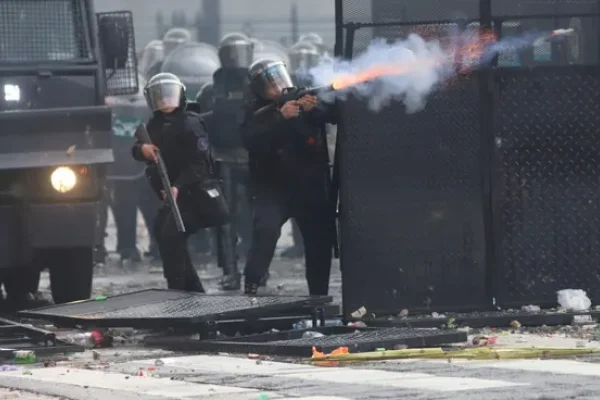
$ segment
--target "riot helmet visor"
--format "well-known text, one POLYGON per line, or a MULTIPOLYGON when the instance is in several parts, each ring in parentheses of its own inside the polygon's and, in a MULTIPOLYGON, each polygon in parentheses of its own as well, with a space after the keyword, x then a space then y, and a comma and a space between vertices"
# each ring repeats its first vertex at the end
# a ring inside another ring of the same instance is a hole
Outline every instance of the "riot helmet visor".
POLYGON ((244 40, 239 40, 223 44, 219 49, 219 59, 223 68, 249 68, 253 60, 253 45, 250 41, 244 40))
POLYGON ((267 62, 265 63, 260 61, 254 64, 263 64, 262 67, 255 71, 251 68, 253 75, 251 78, 255 92, 258 95, 264 99, 272 99, 281 96, 283 90, 294 86, 291 78, 284 63, 282 62, 267 62))
POLYGON ((175 79, 165 78, 166 79, 161 79, 155 82, 150 82, 145 91, 145 95, 148 105, 152 112, 161 111, 167 111, 178 108, 181 104, 182 92, 184 88, 181 82, 175 79))

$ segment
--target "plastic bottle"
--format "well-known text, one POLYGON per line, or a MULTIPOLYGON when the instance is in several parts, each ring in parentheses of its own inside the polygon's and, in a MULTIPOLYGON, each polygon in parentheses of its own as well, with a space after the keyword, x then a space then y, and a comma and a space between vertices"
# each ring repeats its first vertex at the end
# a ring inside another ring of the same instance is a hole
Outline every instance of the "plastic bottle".
POLYGON ((69 343, 81 346, 87 348, 93 348, 100 347, 103 342, 103 337, 102 333, 97 331, 92 332, 80 333, 67 336, 64 340, 69 343))
MULTIPOLYGON (((309 329, 313 327, 313 323, 312 320, 303 320, 293 325, 293 329, 309 329)), ((326 323, 322 326, 342 326, 344 325, 342 320, 338 319, 326 319, 324 322, 326 323)), ((320 321, 317 321, 317 326, 321 326, 320 321)))
POLYGON ((34 364, 38 361, 37 360, 35 352, 31 351, 16 351, 14 352, 15 360, 15 364, 34 364))

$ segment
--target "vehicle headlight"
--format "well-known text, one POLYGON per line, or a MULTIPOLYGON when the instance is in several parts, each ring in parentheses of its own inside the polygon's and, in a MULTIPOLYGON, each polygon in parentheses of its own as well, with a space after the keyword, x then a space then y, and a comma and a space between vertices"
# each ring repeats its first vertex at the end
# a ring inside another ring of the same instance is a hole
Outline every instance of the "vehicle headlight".
POLYGON ((50 177, 51 185, 57 192, 61 193, 65 193, 71 191, 75 186, 77 182, 77 177, 75 173, 71 168, 67 167, 57 167, 52 173, 50 177))
POLYGON ((5 84, 4 87, 4 98, 6 102, 20 102, 21 98, 21 93, 20 88, 18 85, 10 84, 5 84))

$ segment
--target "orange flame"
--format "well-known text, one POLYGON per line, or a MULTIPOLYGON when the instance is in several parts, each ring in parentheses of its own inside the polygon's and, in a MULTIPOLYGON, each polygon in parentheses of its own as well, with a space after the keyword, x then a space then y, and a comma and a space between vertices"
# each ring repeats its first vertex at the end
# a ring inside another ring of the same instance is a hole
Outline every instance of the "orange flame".
POLYGON ((487 46, 495 41, 496 37, 493 32, 477 31, 472 34, 463 36, 459 38, 445 38, 448 39, 455 39, 443 41, 446 45, 443 46, 447 59, 422 59, 400 64, 379 64, 353 74, 346 74, 338 77, 333 81, 331 85, 334 90, 339 90, 371 81, 384 76, 390 76, 407 75, 416 72, 422 68, 428 68, 445 63, 453 63, 457 72, 464 74, 469 73, 472 68, 476 66, 484 51, 487 46), (447 44, 448 42, 455 44, 447 44))

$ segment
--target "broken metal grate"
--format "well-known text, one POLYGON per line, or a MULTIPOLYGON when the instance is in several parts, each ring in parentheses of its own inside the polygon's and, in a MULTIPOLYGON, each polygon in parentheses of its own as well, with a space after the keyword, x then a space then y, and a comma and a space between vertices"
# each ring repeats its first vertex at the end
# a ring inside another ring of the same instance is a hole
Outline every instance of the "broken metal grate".
POLYGON ((209 295, 167 290, 151 289, 117 296, 100 301, 91 300, 82 302, 51 306, 22 312, 21 315, 31 318, 41 318, 65 323, 69 321, 78 325, 111 327, 124 326, 149 328, 193 324, 228 319, 277 316, 287 311, 296 311, 302 308, 318 307, 331 302, 333 298, 325 296, 316 297, 262 296, 257 297, 226 295, 209 295))
POLYGON ((186 350, 211 352, 254 353, 268 355, 292 356, 307 357, 311 355, 313 346, 320 351, 328 353, 340 347, 347 347, 351 353, 373 351, 379 349, 392 349, 402 346, 413 348, 433 347, 441 345, 467 341, 467 336, 465 332, 451 331, 442 331, 431 329, 393 328, 363 328, 359 329, 348 327, 325 327, 305 330, 295 330, 216 340, 197 340, 178 337, 154 337, 145 339, 145 345, 164 347, 174 351, 182 351, 186 350), (303 337, 308 332, 318 332, 326 336, 318 337, 303 337))
POLYGON ((83 352, 84 348, 80 346, 70 344, 60 340, 56 339, 54 333, 1 318, 0 319, 0 358, 5 360, 14 358, 16 351, 34 351, 37 357, 60 353, 83 352))
POLYGON ((409 325, 416 328, 439 328, 445 326, 452 325, 457 327, 466 326, 473 328, 496 327, 507 327, 514 325, 514 321, 518 321, 519 325, 529 327, 552 326, 562 326, 574 324, 580 318, 588 318, 595 323, 600 320, 600 311, 564 312, 545 310, 538 312, 515 311, 481 312, 454 314, 435 318, 430 315, 417 315, 405 318, 399 318, 393 317, 385 318, 381 318, 368 322, 369 326, 383 328, 400 327, 409 325))

